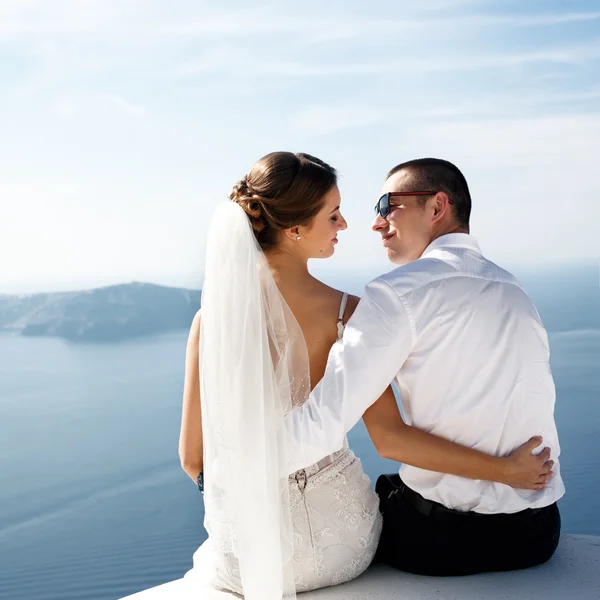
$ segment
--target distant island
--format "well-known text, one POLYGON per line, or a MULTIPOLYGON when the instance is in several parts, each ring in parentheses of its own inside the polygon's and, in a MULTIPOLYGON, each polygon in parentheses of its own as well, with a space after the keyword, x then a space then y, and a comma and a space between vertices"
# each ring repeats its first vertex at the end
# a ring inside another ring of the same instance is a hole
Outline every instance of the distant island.
POLYGON ((26 295, 0 295, 0 331, 12 332, 26 336, 51 336, 79 342, 107 342, 189 328, 193 318, 200 306, 201 291, 134 282, 130 283, 80 291, 30 294, 26 295))
MULTIPOLYGON (((11 332, 27 336, 49 336, 83 342, 109 342, 189 328, 194 315, 200 306, 201 291, 135 282, 80 291, 18 295, 0 295, 0 332, 11 332)), ((561 265, 521 269, 515 272, 534 301, 545 326, 550 333, 591 329, 600 330, 600 266, 596 263, 573 265, 561 265)), ((334 284, 339 289, 347 289, 352 283, 352 274, 342 274, 334 284)), ((362 284, 355 289, 361 293, 362 284)))

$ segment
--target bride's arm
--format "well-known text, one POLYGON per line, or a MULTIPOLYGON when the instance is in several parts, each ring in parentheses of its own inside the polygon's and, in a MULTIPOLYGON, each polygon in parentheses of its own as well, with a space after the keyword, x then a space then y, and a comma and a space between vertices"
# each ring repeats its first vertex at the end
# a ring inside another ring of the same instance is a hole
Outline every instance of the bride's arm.
POLYGON ((546 449, 538 455, 532 455, 531 451, 542 443, 541 438, 533 438, 515 450, 507 457, 495 457, 430 434, 404 423, 391 387, 365 412, 363 418, 369 434, 379 454, 383 457, 424 469, 475 479, 494 481, 518 488, 535 490, 543 489, 551 476, 553 461, 549 460, 550 450, 546 449))
POLYGON ((179 455, 182 467, 195 483, 199 473, 203 470, 203 445, 200 394, 199 350, 201 314, 199 310, 193 321, 187 343, 182 415, 179 443, 179 455))

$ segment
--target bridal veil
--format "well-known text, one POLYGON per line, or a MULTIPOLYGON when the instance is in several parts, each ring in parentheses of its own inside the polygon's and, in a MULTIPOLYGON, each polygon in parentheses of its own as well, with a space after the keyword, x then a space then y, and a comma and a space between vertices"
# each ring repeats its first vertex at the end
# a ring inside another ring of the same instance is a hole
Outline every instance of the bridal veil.
POLYGON ((293 566, 293 538, 287 474, 288 459, 283 418, 294 406, 303 402, 310 390, 308 354, 301 330, 275 283, 265 256, 256 240, 250 223, 243 209, 233 201, 217 206, 209 232, 202 300, 200 352, 201 400, 203 427, 206 527, 215 549, 237 558, 245 599, 250 600, 275 600, 295 598, 293 566))

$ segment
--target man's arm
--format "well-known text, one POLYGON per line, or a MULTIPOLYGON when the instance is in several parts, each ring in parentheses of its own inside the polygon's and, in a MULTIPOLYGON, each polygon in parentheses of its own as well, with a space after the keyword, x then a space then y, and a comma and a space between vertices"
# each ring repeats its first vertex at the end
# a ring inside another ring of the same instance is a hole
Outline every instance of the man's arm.
POLYGON ((290 461, 289 473, 313 464, 342 447, 345 434, 359 421, 363 414, 379 397, 395 377, 409 355, 412 348, 415 334, 408 307, 390 285, 381 280, 375 280, 366 287, 364 296, 346 327, 343 338, 331 348, 324 377, 313 391, 305 404, 291 412, 286 418, 286 428, 290 461))
POLYGON ((539 455, 533 455, 532 451, 542 443, 542 438, 532 438, 507 457, 492 456, 420 430, 404 423, 391 387, 389 387, 384 393, 362 416, 370 437, 380 456, 406 464, 432 471, 451 474, 472 479, 479 479, 499 482, 516 488, 535 490, 543 489, 552 475, 553 461, 550 461, 550 448, 545 448, 539 455))

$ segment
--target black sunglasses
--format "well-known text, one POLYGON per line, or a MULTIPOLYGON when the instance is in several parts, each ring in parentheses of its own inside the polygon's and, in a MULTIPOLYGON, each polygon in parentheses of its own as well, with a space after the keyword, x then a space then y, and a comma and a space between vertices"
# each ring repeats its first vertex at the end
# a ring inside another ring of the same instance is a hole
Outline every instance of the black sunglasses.
MULTIPOLYGON (((434 195, 438 193, 437 191, 407 191, 405 192, 389 192, 382 195, 375 206, 375 212, 385 219, 390 214, 392 205, 390 202, 391 197, 421 196, 430 195, 434 195)), ((453 200, 449 199, 449 203, 453 205, 453 200)))

